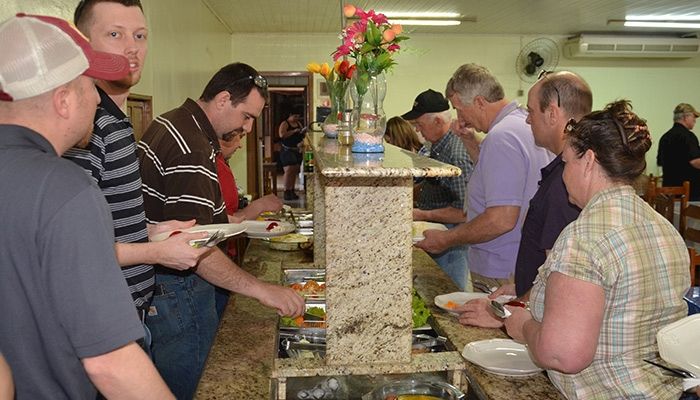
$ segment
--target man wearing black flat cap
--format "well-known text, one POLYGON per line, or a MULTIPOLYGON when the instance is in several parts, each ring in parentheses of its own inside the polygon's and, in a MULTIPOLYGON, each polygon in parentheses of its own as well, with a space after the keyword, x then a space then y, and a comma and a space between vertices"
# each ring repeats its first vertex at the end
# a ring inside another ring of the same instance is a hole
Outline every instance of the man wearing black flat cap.
MULTIPOLYGON (((441 93, 428 89, 417 96, 410 111, 401 116, 412 124, 431 144, 430 158, 461 168, 461 176, 454 177, 428 178, 423 181, 422 190, 417 201, 417 206, 413 211, 413 218, 417 221, 428 221, 444 223, 449 227, 465 221, 464 202, 467 184, 473 168, 473 164, 461 140, 450 131, 451 119, 448 102, 441 93)), ((468 270, 466 259, 467 246, 455 246, 442 253, 431 255, 440 266, 455 282, 462 291, 467 285, 468 270)))

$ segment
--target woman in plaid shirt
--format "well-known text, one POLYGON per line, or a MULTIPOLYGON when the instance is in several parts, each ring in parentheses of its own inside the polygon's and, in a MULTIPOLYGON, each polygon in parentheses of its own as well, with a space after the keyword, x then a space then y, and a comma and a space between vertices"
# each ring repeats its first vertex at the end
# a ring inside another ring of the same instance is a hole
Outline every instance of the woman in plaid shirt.
POLYGON ((646 122, 633 113, 628 101, 610 103, 604 110, 591 113, 579 122, 568 124, 563 159, 566 164, 563 177, 571 202, 582 209, 580 216, 563 230, 539 272, 531 292, 529 309, 509 307, 513 315, 504 321, 507 331, 515 340, 527 344, 534 361, 546 370, 555 386, 569 399, 677 399, 683 394, 680 379, 663 375, 661 370, 645 363, 643 359, 654 359, 657 353, 656 334, 661 327, 684 317, 688 312, 682 296, 689 286, 688 255, 684 242, 673 226, 637 196, 630 184, 646 167, 645 154, 652 144, 646 122))

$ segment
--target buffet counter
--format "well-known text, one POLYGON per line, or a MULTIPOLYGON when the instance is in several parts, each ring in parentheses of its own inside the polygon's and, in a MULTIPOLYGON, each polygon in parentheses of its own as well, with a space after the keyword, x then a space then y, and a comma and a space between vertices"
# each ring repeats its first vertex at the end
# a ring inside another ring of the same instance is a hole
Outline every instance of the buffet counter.
MULTIPOLYGON (((277 359, 277 341, 278 317, 275 312, 261 305, 257 301, 241 296, 232 296, 231 301, 224 315, 196 395, 196 399, 269 399, 276 398, 273 376, 277 359)), ((501 330, 463 327, 451 316, 434 305, 433 300, 435 295, 457 291, 456 287, 428 255, 421 250, 414 249, 412 253, 413 262, 414 286, 431 310, 434 327, 449 339, 459 352, 467 343, 478 340, 507 337, 501 330)), ((470 392, 478 399, 505 399, 529 398, 536 399, 563 399, 544 374, 522 378, 503 377, 487 373, 471 363, 464 362, 463 371, 470 392)), ((313 268, 313 262, 310 256, 302 251, 284 252, 270 249, 267 243, 254 239, 250 244, 243 265, 244 269, 266 281, 276 283, 280 281, 283 268, 313 268)))

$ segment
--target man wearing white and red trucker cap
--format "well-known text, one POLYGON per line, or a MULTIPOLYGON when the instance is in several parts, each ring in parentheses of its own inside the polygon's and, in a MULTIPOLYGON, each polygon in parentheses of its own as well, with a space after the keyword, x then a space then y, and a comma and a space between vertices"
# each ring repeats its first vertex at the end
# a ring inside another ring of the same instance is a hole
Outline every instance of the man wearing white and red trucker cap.
POLYGON ((80 168, 58 156, 77 143, 87 143, 98 99, 93 79, 118 80, 129 72, 125 57, 93 51, 85 38, 66 21, 51 17, 20 14, 0 24, 0 46, 4 55, 0 58, 0 218, 3 222, 0 238, 0 314, 6 319, 0 326, 0 349, 12 370, 17 398, 46 399, 95 399, 97 387, 106 398, 173 398, 171 394, 146 355, 134 341, 143 337, 143 330, 115 257, 112 224, 103 195, 80 168))

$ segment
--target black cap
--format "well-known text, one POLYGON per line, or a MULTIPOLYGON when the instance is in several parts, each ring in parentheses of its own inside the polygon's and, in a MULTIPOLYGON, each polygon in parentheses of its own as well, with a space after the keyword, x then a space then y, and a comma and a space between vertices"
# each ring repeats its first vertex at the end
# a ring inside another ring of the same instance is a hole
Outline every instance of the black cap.
POLYGON ((449 103, 442 94, 431 89, 428 89, 417 96, 413 104, 413 108, 408 112, 402 115, 402 118, 406 120, 414 120, 426 113, 434 113, 449 110, 449 103))

